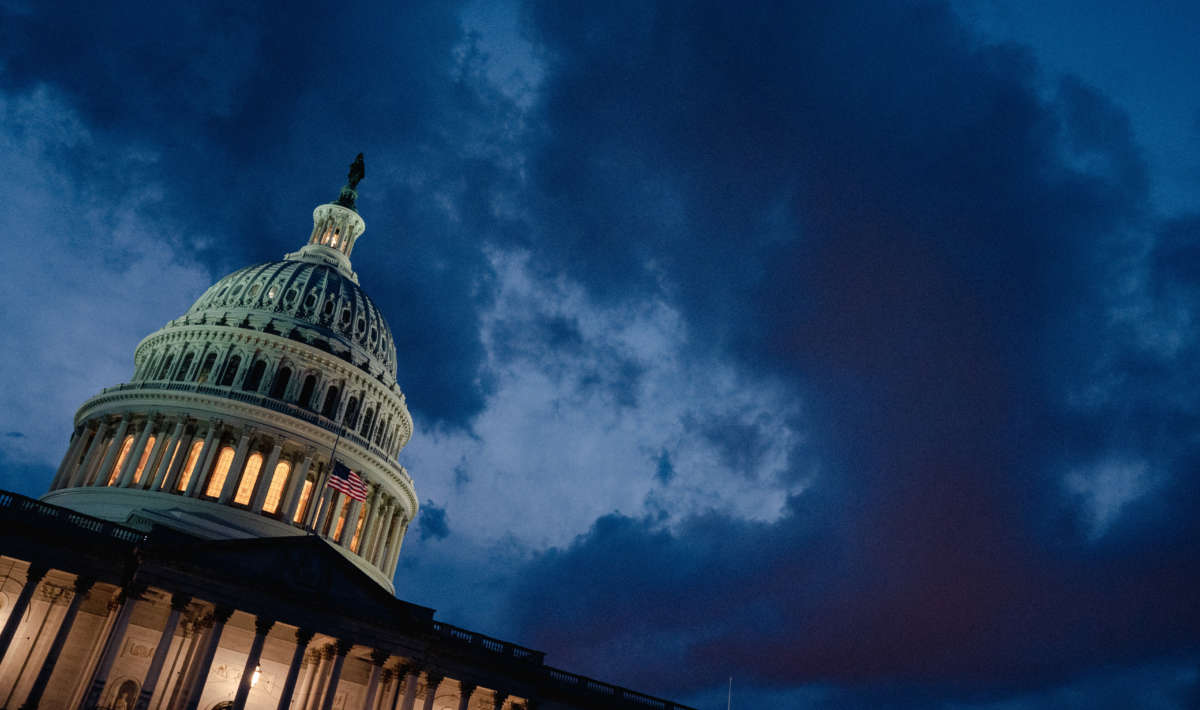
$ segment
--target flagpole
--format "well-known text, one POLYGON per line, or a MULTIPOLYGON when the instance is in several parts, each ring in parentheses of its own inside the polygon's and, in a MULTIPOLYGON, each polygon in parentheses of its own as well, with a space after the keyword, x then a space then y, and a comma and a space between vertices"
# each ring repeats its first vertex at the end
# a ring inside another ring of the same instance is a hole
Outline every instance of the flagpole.
MULTIPOLYGON (((337 427, 335 441, 331 450, 329 471, 324 476, 326 483, 318 495, 322 499, 325 493, 324 488, 328 486, 329 476, 336 465, 336 450, 342 434, 345 415, 345 408, 343 408, 340 417, 336 423, 337 427)), ((315 532, 317 525, 317 520, 315 515, 311 526, 307 528, 312 532, 315 532)), ((319 516, 321 511, 317 511, 319 516)))

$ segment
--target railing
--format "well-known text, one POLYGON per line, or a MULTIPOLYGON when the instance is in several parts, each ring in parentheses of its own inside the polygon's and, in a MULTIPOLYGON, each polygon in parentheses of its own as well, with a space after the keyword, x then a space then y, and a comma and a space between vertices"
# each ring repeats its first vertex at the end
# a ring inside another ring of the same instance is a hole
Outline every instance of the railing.
POLYGON ((125 542, 140 543, 146 539, 146 535, 142 532, 101 519, 75 512, 68 509, 52 505, 8 491, 0 491, 0 510, 7 509, 31 514, 48 519, 66 523, 94 533, 114 538, 125 542))
POLYGON ((396 463, 394 459, 385 451, 354 432, 349 430, 330 419, 300 406, 259 394, 202 384, 183 382, 159 382, 144 381, 117 385, 103 389, 101 395, 115 392, 137 390, 157 390, 189 392, 236 400, 281 413, 322 428, 336 435, 341 428, 341 437, 354 443, 390 463, 396 463))
POLYGON ((609 697, 622 700, 649 708, 660 710, 694 710, 693 708, 610 684, 551 667, 546 667, 549 678, 560 685, 609 697))
POLYGON ((478 647, 519 660, 541 665, 544 660, 544 653, 444 623, 434 621, 433 626, 434 631, 444 637, 472 646, 478 647))

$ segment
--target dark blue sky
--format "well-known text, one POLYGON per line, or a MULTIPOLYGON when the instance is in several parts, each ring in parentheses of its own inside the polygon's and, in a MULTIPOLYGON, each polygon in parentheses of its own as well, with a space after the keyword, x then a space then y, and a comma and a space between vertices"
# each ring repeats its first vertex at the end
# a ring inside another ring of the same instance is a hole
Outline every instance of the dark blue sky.
POLYGON ((1200 165, 1199 9, 1194 3, 1028 2, 653 3, 239 3, 235 7, 0 2, 0 227, 5 235, 0 486, 40 495, 64 450, 74 408, 100 388, 128 379, 136 342, 187 308, 209 283, 244 264, 278 258, 308 237, 312 205, 333 199, 355 152, 367 154, 359 205, 369 228, 354 252, 362 283, 390 319, 416 435, 403 456, 425 505, 396 575, 399 596, 438 608, 440 618, 546 650, 555 665, 715 709, 733 675, 736 707, 1186 708, 1200 705, 1200 165))

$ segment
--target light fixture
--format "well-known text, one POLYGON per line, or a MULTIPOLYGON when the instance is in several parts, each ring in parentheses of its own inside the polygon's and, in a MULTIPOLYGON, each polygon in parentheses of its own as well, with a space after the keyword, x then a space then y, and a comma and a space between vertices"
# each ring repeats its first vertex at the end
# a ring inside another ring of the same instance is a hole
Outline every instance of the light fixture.
POLYGON ((261 676, 261 665, 257 665, 252 675, 251 682, 252 687, 256 686, 261 676))

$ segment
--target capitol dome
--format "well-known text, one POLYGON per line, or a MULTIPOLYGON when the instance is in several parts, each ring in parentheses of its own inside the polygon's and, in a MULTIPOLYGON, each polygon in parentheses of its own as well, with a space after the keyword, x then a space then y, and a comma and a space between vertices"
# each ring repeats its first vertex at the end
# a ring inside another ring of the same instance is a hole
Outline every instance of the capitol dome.
POLYGON ((131 381, 103 390, 79 408, 70 447, 45 501, 134 527, 166 526, 211 539, 318 535, 389 591, 403 537, 419 506, 412 480, 396 458, 412 436, 412 421, 396 379, 396 353, 391 331, 379 309, 360 287, 348 257, 366 226, 355 207, 357 181, 363 177, 359 160, 338 199, 313 210, 313 228, 305 245, 282 259, 241 269, 215 282, 184 314, 145 338, 136 348, 131 381), (350 485, 334 472, 334 462, 354 473, 350 485))

